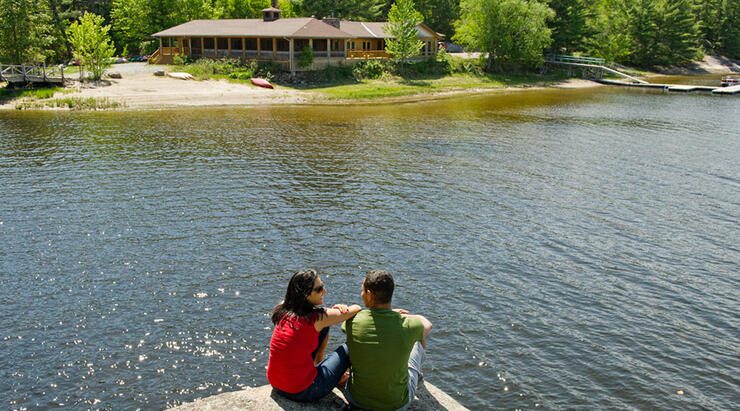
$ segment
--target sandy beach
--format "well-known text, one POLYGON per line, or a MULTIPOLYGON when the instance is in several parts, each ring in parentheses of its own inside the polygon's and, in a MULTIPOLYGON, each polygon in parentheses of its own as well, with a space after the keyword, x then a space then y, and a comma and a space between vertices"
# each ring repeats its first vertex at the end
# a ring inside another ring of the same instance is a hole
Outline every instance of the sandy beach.
MULTIPOLYGON (((145 63, 128 63, 114 65, 108 71, 121 73, 121 79, 107 79, 97 84, 89 83, 77 83, 67 86, 78 91, 64 94, 59 93, 53 97, 92 98, 105 98, 110 101, 120 103, 123 108, 146 109, 198 106, 249 106, 272 105, 317 104, 356 104, 402 102, 430 100, 465 94, 492 93, 539 89, 545 87, 511 87, 471 89, 457 90, 381 99, 344 101, 327 99, 316 93, 278 86, 274 89, 267 89, 244 83, 233 83, 223 80, 196 81, 154 76, 156 70, 168 70, 166 66, 149 65, 145 63)), ((702 62, 695 63, 691 68, 692 74, 705 73, 727 73, 740 71, 740 65, 737 61, 708 55, 702 62)), ((602 85, 592 81, 574 78, 546 88, 577 88, 598 87, 602 85)), ((14 109, 17 103, 12 100, 0 105, 0 109, 14 109)))

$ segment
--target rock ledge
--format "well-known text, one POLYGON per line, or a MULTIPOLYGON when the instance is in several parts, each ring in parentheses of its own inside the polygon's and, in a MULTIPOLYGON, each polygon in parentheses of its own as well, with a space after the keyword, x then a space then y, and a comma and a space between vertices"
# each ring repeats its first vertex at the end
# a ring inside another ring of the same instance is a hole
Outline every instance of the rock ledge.
MULTIPOLYGON (((270 385, 266 385, 217 395, 200 399, 172 408, 173 411, 258 410, 264 410, 268 411, 279 410, 340 410, 348 403, 340 390, 335 388, 332 393, 317 403, 298 403, 283 398, 273 393, 270 385)), ((408 409, 416 411, 446 410, 463 411, 467 409, 447 394, 430 384, 422 380, 417 391, 417 396, 408 409)))

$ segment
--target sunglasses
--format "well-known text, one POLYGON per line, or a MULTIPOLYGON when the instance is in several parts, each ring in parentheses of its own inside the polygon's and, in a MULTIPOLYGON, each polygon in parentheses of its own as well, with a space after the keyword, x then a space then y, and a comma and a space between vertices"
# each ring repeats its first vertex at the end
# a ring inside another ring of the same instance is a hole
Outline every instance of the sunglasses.
POLYGON ((313 288, 313 290, 314 292, 319 293, 323 291, 324 287, 323 285, 320 285, 313 288))

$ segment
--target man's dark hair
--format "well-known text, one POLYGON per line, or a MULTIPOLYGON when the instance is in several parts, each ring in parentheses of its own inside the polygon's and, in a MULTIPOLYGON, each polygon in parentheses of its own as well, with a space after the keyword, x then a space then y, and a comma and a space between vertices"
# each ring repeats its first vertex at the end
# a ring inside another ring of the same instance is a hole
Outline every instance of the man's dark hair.
POLYGON ((373 270, 366 273, 365 280, 365 286, 366 290, 371 292, 374 298, 373 301, 377 304, 385 304, 391 302, 394 289, 394 282, 393 278, 389 272, 384 270, 373 270))

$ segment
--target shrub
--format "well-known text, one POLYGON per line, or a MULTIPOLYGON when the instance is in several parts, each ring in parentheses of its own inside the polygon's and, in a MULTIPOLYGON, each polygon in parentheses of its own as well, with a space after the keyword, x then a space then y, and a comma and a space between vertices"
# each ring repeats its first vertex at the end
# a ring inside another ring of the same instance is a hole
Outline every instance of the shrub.
POLYGON ((303 50, 299 58, 298 65, 301 68, 306 68, 310 67, 313 63, 314 59, 314 55, 313 50, 310 46, 306 46, 303 50))
POLYGON ((359 62, 353 67, 352 72, 353 76, 358 80, 365 79, 377 79, 392 73, 392 66, 389 62, 382 60, 365 60, 359 62))

